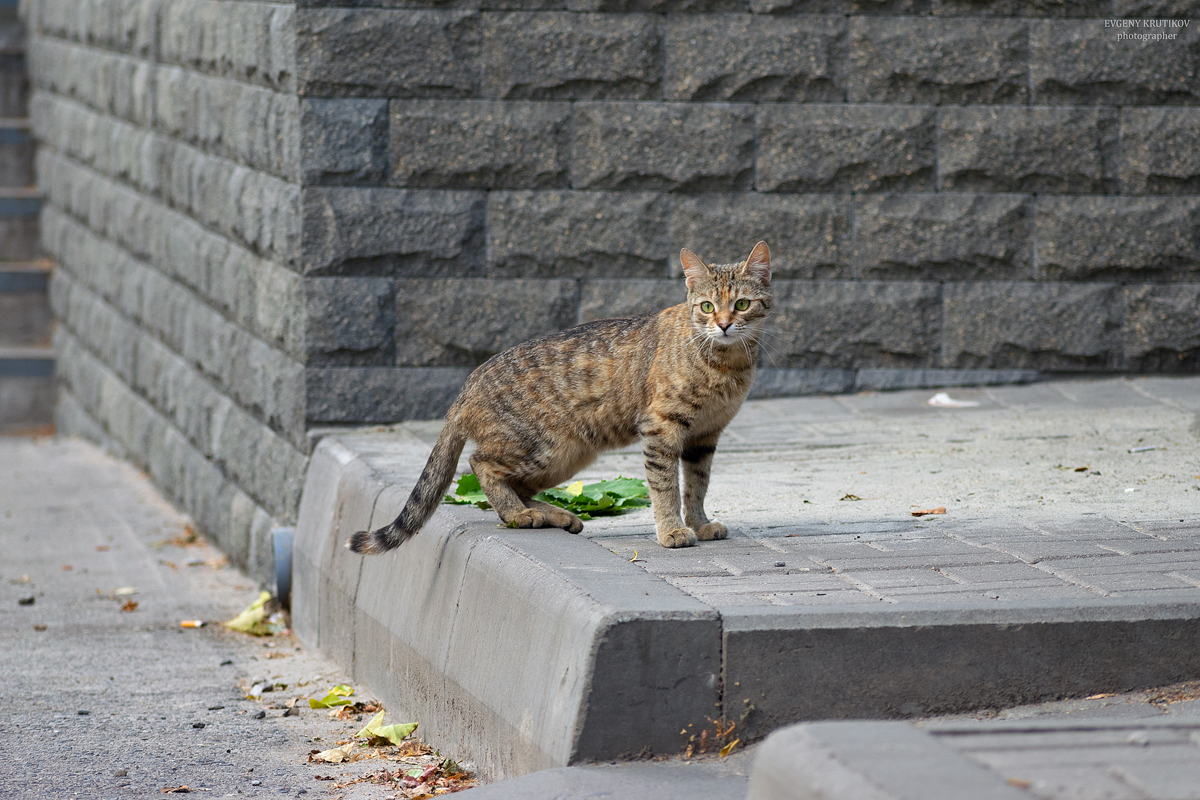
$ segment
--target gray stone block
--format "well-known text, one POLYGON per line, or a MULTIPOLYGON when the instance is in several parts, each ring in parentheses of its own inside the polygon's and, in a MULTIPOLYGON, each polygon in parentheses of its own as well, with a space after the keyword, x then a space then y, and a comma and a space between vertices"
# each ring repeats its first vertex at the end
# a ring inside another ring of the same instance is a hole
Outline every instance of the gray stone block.
POLYGON ((847 53, 846 20, 835 17, 771 18, 758 15, 735 14, 718 16, 686 15, 668 17, 665 41, 666 57, 664 97, 668 100, 696 100, 836 102, 846 99, 847 53))
POLYGON ((941 328, 941 307, 939 286, 935 283, 865 281, 779 281, 772 284, 774 299, 770 326, 779 333, 767 340, 763 355, 763 365, 781 369, 851 369, 867 363, 879 366, 912 368, 936 366, 941 328))
POLYGON ((665 276, 671 244, 669 236, 670 198, 653 193, 555 192, 491 192, 488 197, 487 270, 488 277, 580 277, 601 275, 628 278, 665 276))
POLYGON ((471 372, 470 367, 313 367, 306 370, 306 410, 309 423, 383 423, 414 419, 437 419, 443 417, 471 372))
POLYGON ((1033 211, 1031 199, 1023 195, 947 194, 912 194, 862 195, 855 198, 856 245, 854 253, 855 275, 861 277, 882 279, 969 280, 992 279, 1029 279, 1033 277, 1033 211))
POLYGON ((924 15, 929 13, 933 0, 750 0, 751 11, 760 14, 831 14, 849 16, 872 15, 924 15))
POLYGON ((477 12, 452 10, 328 9, 304 8, 295 14, 298 90, 304 96, 464 97, 477 93, 479 77, 480 16, 477 12))
POLYGON ((667 13, 676 12, 699 13, 731 13, 749 11, 749 0, 565 0, 568 10, 577 12, 632 13, 667 13))
POLYGON ((304 224, 303 266, 307 274, 402 276, 479 275, 483 269, 485 195, 481 192, 453 191, 422 191, 376 188, 312 188, 305 190, 303 202, 304 224))
POLYGON ((1188 284, 1131 286, 1125 288, 1127 304, 1124 323, 1126 368, 1134 372, 1200 373, 1200 284, 1188 284))
POLYGON ((300 130, 301 134, 300 152, 301 178, 305 185, 381 184, 387 174, 388 156, 388 101, 381 99, 305 99, 301 104, 300 130))
POLYGON ((1120 111, 1121 143, 1120 183, 1122 193, 1155 195, 1172 194, 1200 194, 1200 109, 1184 108, 1125 108, 1120 111))
POLYGON ((904 17, 861 17, 853 19, 850 32, 849 101, 854 102, 957 104, 1024 104, 1028 98, 1028 29, 1025 21, 976 19, 916 19, 904 17))
POLYGON ((1200 199, 1189 197, 1077 197, 1043 197, 1038 199, 1036 209, 1039 273, 1052 279, 1073 280, 1194 281, 1200 273, 1200 244, 1194 235, 1200 224, 1200 199))
POLYGON ((712 263, 729 263, 745 258, 756 241, 767 240, 771 249, 773 278, 851 278, 851 198, 843 195, 770 195, 747 193, 735 194, 680 196, 674 198, 671 213, 670 237, 672 245, 671 264, 673 274, 681 274, 677 248, 686 247, 712 263))
POLYGON ((575 280, 515 279, 498 280, 480 279, 397 280, 395 297, 396 333, 396 364, 400 366, 433 366, 476 367, 500 351, 538 336, 555 332, 574 325, 578 317, 578 288, 575 280))
POLYGON ((940 114, 938 147, 940 182, 943 189, 965 191, 1066 193, 1111 193, 1116 191, 1119 131, 1116 112, 1110 109, 1041 107, 1004 109, 998 108, 969 107, 943 109, 940 114))
POLYGON ((158 52, 139 52, 139 56, 182 66, 202 72, 287 92, 295 92, 295 7, 291 5, 221 0, 202 0, 191 2, 143 0, 135 5, 158 11, 158 52))
POLYGON ((598 279, 583 281, 580 286, 579 319, 581 323, 601 319, 643 315, 657 312, 686 301, 686 287, 682 279, 658 280, 615 280, 598 279))
POLYGON ((932 12, 935 16, 1002 17, 1067 17, 1102 18, 1110 15, 1112 11, 1112 0, 933 0, 932 12))
POLYGON ((463 189, 521 189, 566 188, 568 182, 570 111, 569 103, 421 100, 398 100, 391 103, 390 173, 389 182, 398 186, 463 189))
MULTIPOLYGON (((1193 0, 1113 0, 1112 9, 1114 16, 1120 18, 1171 18, 1178 19, 1187 18, 1196 11, 1193 0)), ((1100 14, 1094 14, 1090 16, 1100 16, 1100 14)))
POLYGON ((1094 371, 1120 369, 1123 365, 1121 331, 1124 309, 1123 291, 1118 285, 1019 282, 1003 283, 978 282, 944 285, 944 329, 941 366, 955 368, 1025 368, 1046 371, 1094 371))
POLYGON ((754 115, 752 106, 715 104, 576 103, 572 157, 571 181, 574 189, 668 189, 678 191, 726 191, 751 189, 754 171, 754 115))
POLYGON ((1102 28, 1095 20, 1045 20, 1030 22, 1032 102, 1039 104, 1104 105, 1200 105, 1200 37, 1195 28, 1130 29, 1102 28), (1118 40, 1117 35, 1131 32, 1137 35, 1152 34, 1175 35, 1173 40, 1154 41, 1118 40))
POLYGON ((757 187, 759 191, 807 192, 822 191, 921 191, 934 189, 935 165, 935 113, 933 108, 855 105, 761 105, 758 116, 757 187))
POLYGON ((306 364, 310 366, 350 366, 391 365, 395 359, 395 308, 396 291, 391 278, 345 277, 310 277, 305 282, 305 339, 307 354, 306 364))
POLYGON ((484 17, 481 91, 485 97, 500 99, 658 99, 661 95, 662 65, 660 22, 658 16, 550 12, 487 13, 484 17))

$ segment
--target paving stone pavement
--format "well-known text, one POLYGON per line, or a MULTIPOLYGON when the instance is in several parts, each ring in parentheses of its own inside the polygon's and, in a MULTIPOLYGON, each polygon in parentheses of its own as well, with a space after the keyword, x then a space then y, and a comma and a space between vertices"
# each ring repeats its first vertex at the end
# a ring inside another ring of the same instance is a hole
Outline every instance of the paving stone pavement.
MULTIPOLYGON (((1087 603, 1105 597, 1161 602, 1200 600, 1200 378, 1061 382, 949 392, 954 400, 979 403, 967 408, 933 408, 924 403, 935 394, 930 390, 748 402, 717 447, 708 512, 731 527, 730 539, 673 551, 653 546, 647 534, 648 512, 588 522, 583 534, 715 607, 894 605, 954 606, 1037 601, 1087 603), (910 512, 939 507, 947 513, 913 517, 910 512)), ((583 478, 639 473, 640 453, 629 451, 603 457, 583 478)))

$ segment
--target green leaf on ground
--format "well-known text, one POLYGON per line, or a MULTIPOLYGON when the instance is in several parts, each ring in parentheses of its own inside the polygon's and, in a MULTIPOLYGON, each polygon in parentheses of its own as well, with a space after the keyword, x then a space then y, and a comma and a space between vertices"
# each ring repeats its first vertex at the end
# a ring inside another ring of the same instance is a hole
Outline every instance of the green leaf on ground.
MULTIPOLYGON (((532 498, 572 511, 585 521, 595 517, 620 514, 633 509, 650 505, 648 489, 645 481, 631 478, 620 478, 584 485, 580 480, 566 487, 546 489, 532 498)), ((454 495, 446 495, 445 502, 455 504, 473 504, 485 510, 491 507, 480 487, 477 477, 471 472, 459 479, 454 495)))
POLYGON ((258 636, 266 636, 282 634, 287 629, 286 622, 282 613, 278 611, 268 615, 266 605, 271 598, 271 594, 266 591, 261 591, 259 598, 234 618, 222 624, 230 629, 258 636))
POLYGON ((355 734, 355 738, 366 739, 368 744, 373 743, 377 740, 384 740, 398 746, 404 738, 412 734, 418 728, 418 723, 395 724, 386 726, 381 725, 385 712, 381 711, 361 730, 355 734))
POLYGON ((311 708, 316 709, 332 708, 351 704, 353 701, 347 698, 354 693, 354 689, 348 685, 344 684, 340 684, 333 687, 327 695, 320 699, 309 698, 309 704, 311 708))

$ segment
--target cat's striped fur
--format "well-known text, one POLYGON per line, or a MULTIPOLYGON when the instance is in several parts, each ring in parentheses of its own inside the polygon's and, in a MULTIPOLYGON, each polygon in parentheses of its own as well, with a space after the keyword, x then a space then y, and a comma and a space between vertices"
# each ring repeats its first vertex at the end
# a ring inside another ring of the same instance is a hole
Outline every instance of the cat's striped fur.
POLYGON ((761 326, 771 304, 769 250, 761 241, 744 262, 710 266, 686 249, 680 253, 687 286, 687 301, 652 315, 595 321, 526 342, 496 355, 472 373, 448 413, 444 429, 410 497, 395 521, 375 531, 355 533, 349 547, 359 553, 379 553, 396 547, 423 527, 446 491, 467 438, 478 444, 470 462, 488 499, 503 521, 521 528, 558 527, 577 534, 583 523, 569 511, 530 499, 535 493, 568 480, 602 452, 641 439, 658 540, 666 547, 689 546, 700 540, 725 538, 727 527, 706 517, 703 505, 717 440, 749 392, 757 358, 761 326), (683 497, 679 476, 682 463, 683 497))

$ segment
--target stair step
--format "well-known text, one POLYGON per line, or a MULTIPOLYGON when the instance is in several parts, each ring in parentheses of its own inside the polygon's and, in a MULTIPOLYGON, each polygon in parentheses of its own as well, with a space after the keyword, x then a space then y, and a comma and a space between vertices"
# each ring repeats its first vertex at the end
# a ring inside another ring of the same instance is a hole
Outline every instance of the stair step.
POLYGON ((42 205, 42 199, 36 187, 0 187, 0 260, 22 261, 36 259, 40 254, 38 224, 38 214, 42 205))
POLYGON ((48 281, 50 272, 46 262, 0 264, 0 347, 49 347, 53 329, 54 319, 48 296, 48 281))
POLYGON ((31 133, 28 119, 21 118, 5 119, 0 117, 0 187, 28 187, 35 183, 34 168, 35 143, 31 133))
POLYGON ((52 377, 54 373, 54 355, 52 347, 0 347, 0 377, 25 378, 37 378, 52 377))

